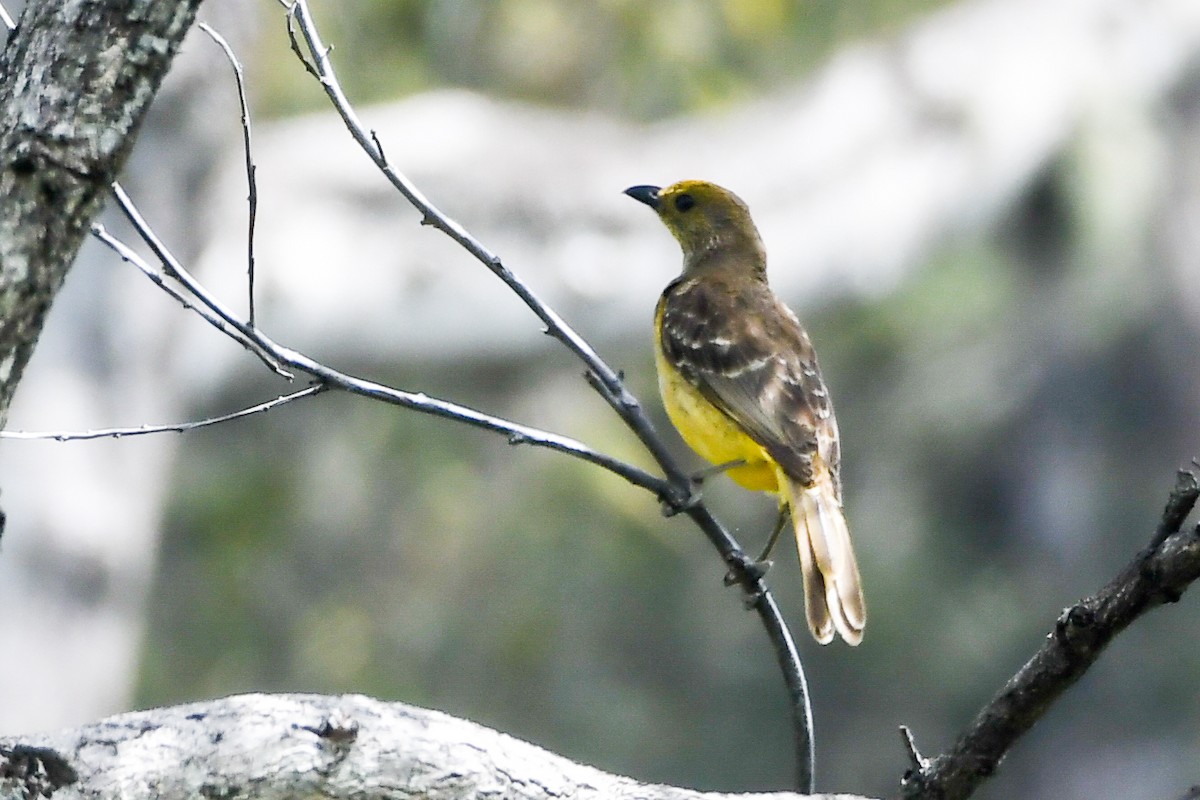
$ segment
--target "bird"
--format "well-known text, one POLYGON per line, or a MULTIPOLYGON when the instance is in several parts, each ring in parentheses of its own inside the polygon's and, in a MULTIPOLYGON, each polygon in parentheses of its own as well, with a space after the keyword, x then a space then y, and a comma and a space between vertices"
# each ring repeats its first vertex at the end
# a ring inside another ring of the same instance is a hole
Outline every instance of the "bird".
POLYGON ((632 186, 623 193, 653 209, 683 249, 682 273, 668 284, 658 300, 654 317, 655 357, 660 393, 669 419, 692 450, 744 488, 778 495, 780 518, 763 558, 790 517, 803 578, 807 625, 817 643, 828 644, 836 634, 852 646, 862 641, 866 612, 859 571, 843 509, 839 433, 829 392, 822 378, 814 348, 795 314, 777 297, 767 282, 765 246, 745 202, 732 192, 708 181, 685 180, 663 188, 651 185, 632 186))

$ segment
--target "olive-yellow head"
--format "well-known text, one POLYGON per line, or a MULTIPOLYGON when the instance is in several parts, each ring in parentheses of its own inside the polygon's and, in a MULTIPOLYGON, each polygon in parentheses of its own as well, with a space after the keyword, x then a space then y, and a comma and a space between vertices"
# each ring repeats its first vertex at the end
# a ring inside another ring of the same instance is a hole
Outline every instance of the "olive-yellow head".
POLYGON ((625 194, 651 207, 678 241, 683 251, 685 274, 691 268, 707 262, 717 254, 737 254, 751 271, 765 272, 765 249, 747 206, 736 194, 715 184, 697 180, 685 180, 664 188, 645 185, 635 186, 625 190, 625 194))

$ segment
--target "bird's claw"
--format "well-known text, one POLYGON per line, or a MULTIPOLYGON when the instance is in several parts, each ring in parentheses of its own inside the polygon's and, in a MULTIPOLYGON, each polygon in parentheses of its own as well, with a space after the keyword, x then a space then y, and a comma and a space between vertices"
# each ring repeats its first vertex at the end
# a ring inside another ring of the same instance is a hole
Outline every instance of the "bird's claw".
POLYGON ((702 503, 703 494, 698 485, 693 481, 689 488, 689 493, 685 498, 679 499, 672 495, 664 495, 660 497, 661 509, 663 516, 669 518, 688 511, 702 503))
MULTIPOLYGON (((747 590, 746 603, 747 607, 753 607, 761 597, 765 587, 761 582, 773 565, 773 561, 767 560, 745 561, 741 567, 753 588, 747 590)), ((730 569, 723 578, 723 584, 729 587, 742 582, 735 569, 730 569)))

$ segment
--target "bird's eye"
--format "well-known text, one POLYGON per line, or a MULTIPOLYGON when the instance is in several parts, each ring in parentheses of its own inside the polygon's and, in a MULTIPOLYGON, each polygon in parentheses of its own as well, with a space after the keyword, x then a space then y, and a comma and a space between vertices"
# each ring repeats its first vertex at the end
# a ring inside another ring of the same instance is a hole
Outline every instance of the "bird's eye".
POLYGON ((692 195, 684 193, 677 196, 674 201, 675 208, 681 212, 686 212, 695 206, 695 200, 692 195))

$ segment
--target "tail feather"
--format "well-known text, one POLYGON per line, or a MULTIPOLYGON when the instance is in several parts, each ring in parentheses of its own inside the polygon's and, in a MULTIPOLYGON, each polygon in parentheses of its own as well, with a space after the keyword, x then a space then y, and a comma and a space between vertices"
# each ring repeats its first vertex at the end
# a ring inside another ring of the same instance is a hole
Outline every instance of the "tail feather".
POLYGON ((805 607, 807 622, 813 636, 819 644, 828 644, 834 638, 835 628, 826 599, 826 590, 823 575, 816 563, 816 558, 807 536, 801 537, 799 533, 801 522, 794 504, 789 503, 794 524, 797 531, 796 537, 801 567, 805 597, 805 607))
POLYGON ((780 484, 786 486, 805 586, 806 614, 811 632, 817 641, 824 644, 832 640, 835 629, 849 645, 861 643, 866 617, 861 581, 845 518, 828 476, 824 474, 812 485, 804 488, 782 474, 780 484))

